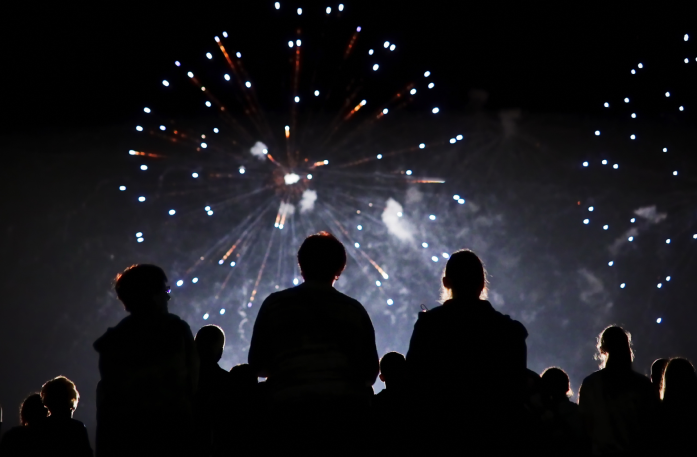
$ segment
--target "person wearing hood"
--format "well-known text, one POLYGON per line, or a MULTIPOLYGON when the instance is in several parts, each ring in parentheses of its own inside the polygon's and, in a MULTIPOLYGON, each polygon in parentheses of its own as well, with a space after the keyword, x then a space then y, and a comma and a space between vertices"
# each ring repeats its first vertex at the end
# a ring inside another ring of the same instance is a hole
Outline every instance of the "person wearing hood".
POLYGON ((192 425, 194 399, 198 378, 198 361, 192 333, 188 324, 168 310, 170 289, 165 271, 154 265, 140 264, 129 267, 116 277, 114 288, 129 315, 95 342, 94 347, 99 354, 99 367, 101 378, 97 388, 97 422, 96 453, 97 457, 155 455, 183 456, 192 454, 192 443, 190 429, 192 425))
POLYGON ((426 436, 438 436, 437 440, 424 439, 427 449, 434 450, 433 445, 449 452, 455 446, 475 452, 503 452, 521 447, 526 386, 527 349, 526 343, 527 331, 522 324, 495 310, 487 300, 486 271, 479 257, 470 250, 459 250, 449 257, 442 279, 444 301, 442 305, 420 313, 414 327, 406 360, 416 412, 426 436))

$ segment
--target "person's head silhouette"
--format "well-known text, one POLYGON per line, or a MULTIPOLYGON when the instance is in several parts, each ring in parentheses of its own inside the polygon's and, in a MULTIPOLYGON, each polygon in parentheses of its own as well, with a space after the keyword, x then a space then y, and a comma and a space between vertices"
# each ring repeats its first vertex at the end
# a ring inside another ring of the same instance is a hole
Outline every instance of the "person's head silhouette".
POLYGON ((126 268, 123 272, 118 274, 115 280, 114 288, 119 299, 130 314, 168 313, 167 305, 170 298, 170 290, 167 277, 160 267, 148 264, 137 264, 126 268))
POLYGON ((43 385, 40 393, 43 403, 49 411, 51 417, 66 417, 71 418, 73 413, 77 407, 80 397, 75 385, 71 380, 63 376, 60 376, 48 381, 43 385))
POLYGON ((404 383, 404 380, 406 373, 405 369, 406 365, 405 357, 400 353, 392 351, 394 352, 389 352, 382 357, 379 363, 380 374, 379 375, 380 380, 384 382, 386 388, 389 386, 398 386, 404 383))
POLYGON ((666 366, 669 360, 670 359, 660 358, 655 360, 651 366, 651 371, 650 378, 652 383, 657 391, 660 392, 662 389, 662 384, 663 374, 666 366))
POLYGON ((609 326, 603 330, 597 339, 597 347, 598 353, 596 357, 600 362, 602 368, 617 368, 626 369, 631 367, 634 356, 631 346, 631 335, 621 327, 617 326, 609 326))
POLYGON ((40 394, 35 393, 28 396, 22 403, 20 409, 20 422, 22 426, 27 426, 34 425, 38 422, 47 417, 48 411, 44 405, 43 401, 40 394))
POLYGON ((487 284, 486 271, 483 264, 477 255, 469 249, 457 251, 450 256, 445 268, 442 280, 443 287, 442 294, 442 299, 445 300, 457 298, 468 299, 486 299, 487 293, 487 284))
POLYGON ((690 406, 694 406, 694 403, 697 398, 697 375, 694 367, 689 360, 682 358, 672 358, 667 364, 664 371, 662 384, 661 397, 664 402, 677 403, 689 403, 690 406))
POLYGON ((541 374, 541 389, 543 400, 556 403, 567 398, 572 395, 569 378, 567 374, 563 369, 556 367, 549 367, 541 374))
POLYGON ((317 283, 326 283, 333 284, 339 277, 345 268, 347 259, 345 249, 342 243, 331 234, 323 231, 306 238, 302 244, 298 252, 298 263, 304 280, 317 283))
POLYGON ((225 343, 225 333, 218 325, 206 325, 199 330, 195 337, 195 344, 200 359, 203 364, 217 364, 223 354, 225 343))
POLYGON ((258 384, 258 379, 257 374, 252 367, 248 364, 239 364, 232 367, 230 371, 233 386, 237 388, 252 388, 258 384))

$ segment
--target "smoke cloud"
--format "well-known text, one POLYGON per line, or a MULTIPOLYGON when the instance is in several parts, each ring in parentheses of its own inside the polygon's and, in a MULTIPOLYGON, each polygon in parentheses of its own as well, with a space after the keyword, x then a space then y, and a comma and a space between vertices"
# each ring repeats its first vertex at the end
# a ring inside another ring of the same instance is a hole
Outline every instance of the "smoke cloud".
POLYGON ((268 149, 267 146, 263 143, 258 141, 254 145, 250 150, 251 154, 258 158, 260 160, 264 160, 267 153, 268 153, 268 149))
POLYGON ((313 210, 315 202, 317 199, 317 192, 313 190, 307 189, 303 193, 300 201, 298 206, 300 207, 300 214, 305 213, 313 210))
POLYGON ((386 206, 382 214, 381 219, 387 228, 389 233, 395 236, 402 241, 413 241, 415 228, 413 226, 403 215, 403 209, 402 205, 390 197, 386 202, 386 206))

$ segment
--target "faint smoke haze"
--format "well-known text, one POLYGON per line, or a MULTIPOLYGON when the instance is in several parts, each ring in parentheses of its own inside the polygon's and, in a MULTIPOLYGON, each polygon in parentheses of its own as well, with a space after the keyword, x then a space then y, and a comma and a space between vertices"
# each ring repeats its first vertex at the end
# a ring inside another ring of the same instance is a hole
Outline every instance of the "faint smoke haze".
POLYGON ((269 152, 267 146, 263 143, 258 141, 254 145, 250 150, 251 154, 261 160, 264 160, 266 155, 265 151, 269 152))
POLYGON ((288 217, 292 216, 295 212, 295 207, 292 203, 281 202, 279 209, 279 214, 284 215, 288 217))
POLYGON ((618 237, 608 248, 612 255, 617 255, 622 247, 629 243, 629 237, 635 237, 639 235, 640 231, 643 231, 651 226, 659 223, 666 219, 667 214, 658 212, 655 205, 650 205, 652 206, 642 207, 634 210, 634 214, 638 216, 640 220, 635 222, 635 225, 630 228, 618 237))
POLYGON ((315 201, 317 200, 317 192, 313 190, 307 189, 303 193, 301 199, 299 203, 300 211, 301 214, 314 210, 315 201))
POLYGON ((383 222, 386 226, 389 233, 395 236, 402 241, 413 241, 415 228, 413 226, 403 215, 403 209, 402 205, 392 198, 388 198, 386 205, 381 217, 383 222))

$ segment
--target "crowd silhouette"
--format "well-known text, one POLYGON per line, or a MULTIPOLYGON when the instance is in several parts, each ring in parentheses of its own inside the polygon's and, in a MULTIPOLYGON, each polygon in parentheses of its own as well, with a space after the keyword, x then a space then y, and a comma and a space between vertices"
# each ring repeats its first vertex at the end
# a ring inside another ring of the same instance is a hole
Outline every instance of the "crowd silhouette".
MULTIPOLYGON (((520 323, 496 311, 487 300, 486 270, 474 251, 460 250, 450 255, 442 279, 442 305, 419 313, 406 355, 391 351, 379 359, 372 322, 362 304, 332 287, 347 265, 344 246, 326 231, 307 237, 297 253, 303 284, 272 294, 263 302, 255 322, 247 363, 235 366, 228 372, 217 365, 225 349, 225 334, 219 326, 205 325, 194 336, 188 324, 168 311, 170 289, 165 271, 155 265, 132 265, 117 276, 113 288, 129 315, 95 342, 101 378, 97 388, 97 427, 95 453, 98 457, 284 455, 301 452, 306 455, 494 455, 597 456, 684 455, 694 454, 691 431, 697 430, 697 375, 691 362, 685 358, 656 359, 649 378, 634 371, 631 335, 619 326, 607 326, 596 340, 600 370, 587 376, 579 388, 578 404, 572 402, 570 380, 564 369, 552 366, 539 375, 527 368, 527 329, 520 323), (376 396, 372 387, 378 377, 386 387, 376 396)), ((0 441, 0 457, 27 456, 93 456, 84 424, 72 418, 80 397, 74 382, 58 375, 25 399, 20 408, 20 425, 5 432, 0 441)))

